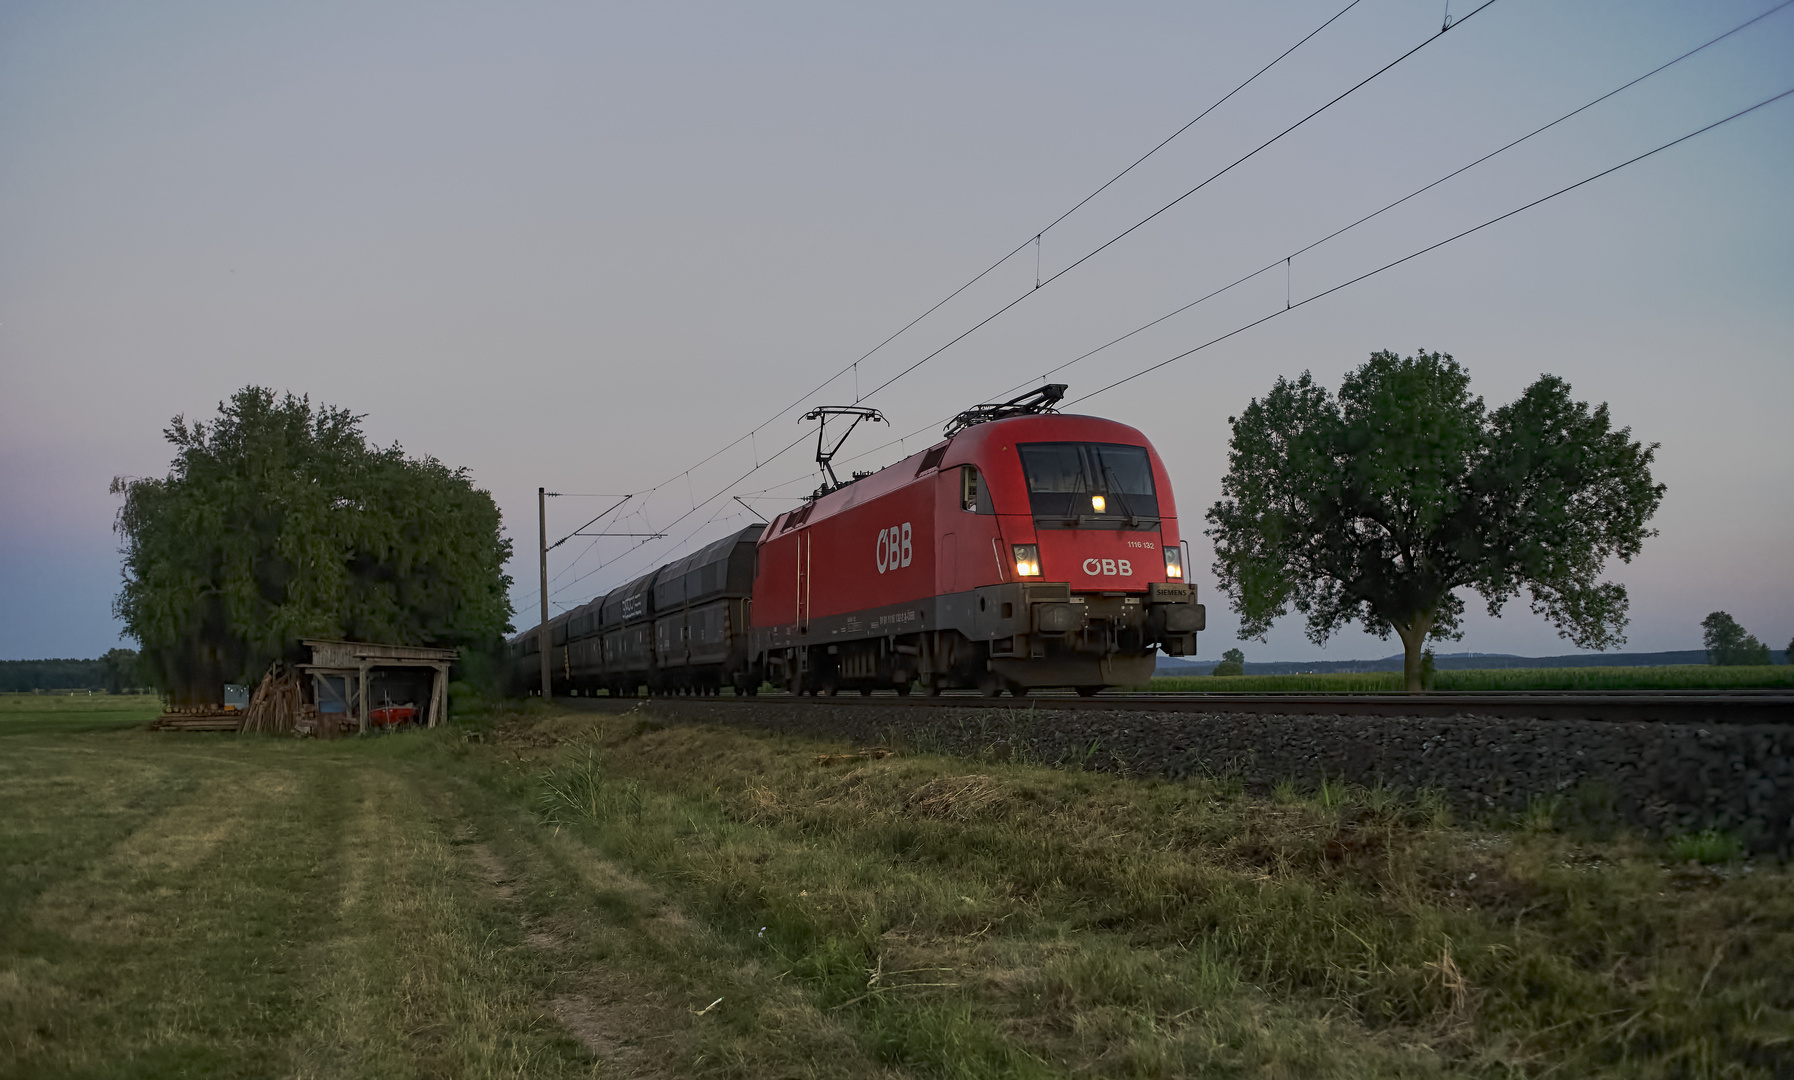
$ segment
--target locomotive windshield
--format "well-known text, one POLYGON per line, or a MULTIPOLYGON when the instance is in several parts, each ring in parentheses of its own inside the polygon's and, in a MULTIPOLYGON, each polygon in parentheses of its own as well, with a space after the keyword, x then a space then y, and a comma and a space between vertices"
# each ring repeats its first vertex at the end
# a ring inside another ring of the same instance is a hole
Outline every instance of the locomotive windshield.
POLYGON ((1032 512, 1037 519, 1055 519, 1088 525, 1116 527, 1126 523, 1158 518, 1159 514, 1149 457, 1144 447, 1120 444, 1059 442, 1017 445, 1028 488, 1032 512))

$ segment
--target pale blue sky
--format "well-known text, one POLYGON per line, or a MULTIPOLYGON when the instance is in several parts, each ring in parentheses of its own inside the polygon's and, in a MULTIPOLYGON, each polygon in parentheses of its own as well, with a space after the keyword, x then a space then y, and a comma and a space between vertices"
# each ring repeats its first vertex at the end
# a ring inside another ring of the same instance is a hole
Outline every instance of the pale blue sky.
MULTIPOLYGON (((792 414, 689 477, 681 472, 769 416, 1018 243, 1339 8, 1333 3, 1219 4, 6 4, 0 22, 0 658, 95 654, 116 642, 112 476, 164 472, 168 417, 206 415, 235 388, 254 381, 366 412, 369 435, 467 467, 500 500, 519 544, 519 622, 533 621, 535 488, 622 493, 661 484, 629 529, 662 528, 802 431, 792 414)), ((1653 442, 1669 494, 1641 560, 1612 568, 1634 597, 1629 649, 1698 648, 1698 619, 1721 607, 1778 647, 1794 634, 1794 444, 1786 404, 1794 398, 1794 97, 1357 287, 1308 306, 1082 406, 1144 429, 1168 460, 1205 591, 1211 583, 1200 512, 1217 497, 1229 417, 1279 377, 1310 369, 1331 385, 1375 348, 1450 350, 1493 404, 1550 370, 1653 442)), ((903 434, 1001 391, 1292 250, 1774 5, 1770 3, 1500 0, 1341 104, 872 399, 903 434)), ((1793 8, 1293 263, 1288 284, 1298 299, 1794 86, 1793 8)), ((1437 30, 1442 2, 1366 1, 1043 240, 1049 274, 1437 30)), ((1282 306, 1286 281, 1275 273, 1058 375, 1077 395, 1282 306)), ((744 521, 725 498, 684 519, 663 546, 557 551, 555 601, 575 603, 744 521)), ((866 390, 1033 285, 1031 251, 861 366, 866 390)), ((1477 615, 1459 649, 1543 654, 1572 650, 1520 604, 1496 622, 1477 615)), ((1395 645, 1351 633, 1316 651, 1292 619, 1247 653, 1260 658, 1385 656, 1395 645)), ((800 446, 741 485, 769 513, 815 484, 800 446)), ((1224 599, 1210 591, 1205 658, 1235 644, 1224 599)), ((588 501, 561 501, 552 525, 571 530, 588 501)), ((852 400, 851 375, 813 400, 852 400)), ((856 462, 883 465, 927 435, 856 462)))

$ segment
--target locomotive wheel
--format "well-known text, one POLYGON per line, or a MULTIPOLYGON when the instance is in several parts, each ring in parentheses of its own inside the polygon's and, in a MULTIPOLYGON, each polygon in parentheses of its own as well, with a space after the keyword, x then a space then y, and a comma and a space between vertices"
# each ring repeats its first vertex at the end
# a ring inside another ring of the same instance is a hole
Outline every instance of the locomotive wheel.
POLYGON ((859 692, 862 697, 868 697, 872 696, 873 692, 872 688, 861 688, 859 692))
POLYGON ((1080 697, 1094 697, 1106 687, 1099 685, 1092 686, 1080 686, 1076 688, 1080 697))
POLYGON ((906 697, 911 695, 911 685, 906 682, 896 687, 897 694, 901 697, 906 697))
POLYGON ((986 672, 979 680, 978 689, 982 697, 989 698, 997 698, 1001 696, 1005 686, 1005 680, 994 672, 986 672))
POLYGON ((925 682, 925 694, 930 697, 939 697, 943 695, 945 688, 944 679, 939 675, 933 675, 925 682))

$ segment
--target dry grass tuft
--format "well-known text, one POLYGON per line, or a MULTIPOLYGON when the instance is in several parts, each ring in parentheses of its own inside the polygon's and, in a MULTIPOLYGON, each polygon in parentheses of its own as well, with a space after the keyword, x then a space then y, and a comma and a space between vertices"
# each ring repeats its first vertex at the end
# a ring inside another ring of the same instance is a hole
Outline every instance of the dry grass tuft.
POLYGON ((1002 800, 1005 787, 1004 782, 996 776, 973 774, 962 776, 942 777, 931 780, 916 789, 906 801, 906 808, 915 815, 961 821, 978 816, 1002 800))

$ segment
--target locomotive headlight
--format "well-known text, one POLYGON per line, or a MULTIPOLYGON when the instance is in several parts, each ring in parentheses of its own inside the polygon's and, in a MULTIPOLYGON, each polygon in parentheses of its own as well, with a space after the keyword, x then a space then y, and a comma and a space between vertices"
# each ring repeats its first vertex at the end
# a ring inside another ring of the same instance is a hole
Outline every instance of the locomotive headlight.
POLYGON ((1032 544, 1018 544, 1012 546, 1015 567, 1018 577, 1039 577, 1041 573, 1038 545, 1032 544))
POLYGON ((1183 581, 1183 570, 1180 547, 1169 546, 1164 549, 1166 574, 1168 579, 1176 581, 1183 581))
POLYGON ((1100 514, 1105 512, 1106 506, 1106 500, 1104 496, 1100 494, 1096 494, 1091 496, 1091 504, 1094 512, 1100 514))

